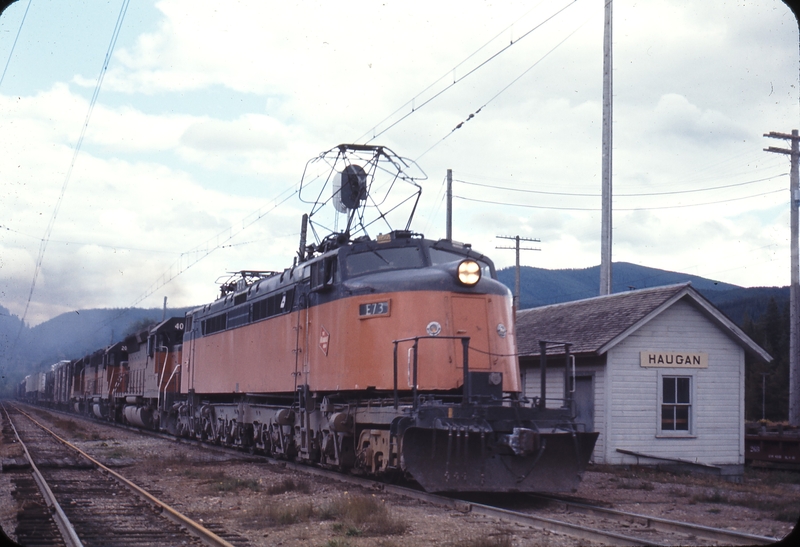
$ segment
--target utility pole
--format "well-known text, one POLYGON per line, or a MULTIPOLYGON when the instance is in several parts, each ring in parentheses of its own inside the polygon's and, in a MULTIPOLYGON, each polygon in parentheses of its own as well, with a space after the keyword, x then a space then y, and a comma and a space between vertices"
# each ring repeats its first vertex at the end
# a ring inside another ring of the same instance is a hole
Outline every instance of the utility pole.
POLYGON ((605 0, 604 53, 602 139, 602 204, 601 237, 600 296, 612 294, 612 118, 612 0, 605 0))
POLYGON ((496 236, 496 238, 514 240, 515 242, 515 247, 496 247, 496 249, 514 249, 516 252, 516 264, 515 287, 514 299, 513 303, 515 312, 519 308, 520 288, 520 250, 540 251, 542 249, 534 248, 520 248, 520 241, 539 242, 541 241, 538 239, 526 238, 518 236, 496 236))
POLYGON ((452 173, 452 169, 447 169, 446 208, 446 239, 452 242, 452 173))
POLYGON ((800 349, 798 318, 800 290, 800 255, 798 243, 798 230, 800 226, 798 215, 798 205, 800 201, 800 170, 798 166, 800 159, 800 136, 797 129, 790 134, 771 132, 763 136, 791 141, 791 149, 768 147, 765 151, 790 155, 791 164, 790 173, 790 201, 791 215, 790 219, 791 239, 791 265, 790 310, 789 403, 789 423, 794 426, 800 426, 800 361, 798 353, 800 349))

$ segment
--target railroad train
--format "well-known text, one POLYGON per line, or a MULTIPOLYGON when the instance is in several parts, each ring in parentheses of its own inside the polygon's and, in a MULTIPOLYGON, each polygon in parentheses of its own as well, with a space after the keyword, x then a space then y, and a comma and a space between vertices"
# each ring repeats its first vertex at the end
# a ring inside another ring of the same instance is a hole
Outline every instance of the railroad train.
POLYGON ((57 362, 49 371, 30 376, 18 387, 21 399, 113 421, 372 477, 409 477, 431 492, 574 492, 590 457, 598 434, 578 430, 569 400, 556 409, 541 400, 523 398, 517 357, 511 292, 497 280, 494 263, 467 244, 426 238, 407 229, 393 229, 374 238, 366 234, 363 211, 376 174, 397 167, 393 180, 404 179, 402 169, 409 161, 380 146, 341 145, 332 150, 330 182, 337 210, 346 214, 346 227, 306 246, 308 215, 304 215, 299 252, 292 266, 277 272, 241 271, 221 285, 218 299, 76 360, 57 362), (355 222, 361 220, 364 235, 353 237, 355 222))

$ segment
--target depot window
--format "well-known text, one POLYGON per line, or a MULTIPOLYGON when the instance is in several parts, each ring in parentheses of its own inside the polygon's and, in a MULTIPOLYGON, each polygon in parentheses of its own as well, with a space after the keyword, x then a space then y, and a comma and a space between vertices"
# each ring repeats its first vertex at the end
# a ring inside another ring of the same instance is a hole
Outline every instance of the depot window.
POLYGON ((692 401, 691 377, 679 376, 662 376, 661 427, 661 432, 690 432, 691 409, 692 401))

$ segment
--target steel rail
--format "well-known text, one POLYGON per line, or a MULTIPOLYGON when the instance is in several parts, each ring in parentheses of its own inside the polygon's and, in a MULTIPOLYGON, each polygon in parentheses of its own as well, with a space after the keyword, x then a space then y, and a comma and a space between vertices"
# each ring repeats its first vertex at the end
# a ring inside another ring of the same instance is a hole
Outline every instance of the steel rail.
POLYGON ((26 458, 30 464, 34 480, 53 516, 55 522, 65 542, 68 547, 84 547, 81 541, 78 537, 71 523, 61 507, 35 463, 26 446, 19 435, 6 409, 4 404, 0 403, 17 440, 24 452, 26 458))
MULTIPOLYGON (((662 546, 666 545, 645 539, 592 528, 564 521, 534 515, 426 492, 407 487, 399 486, 336 471, 266 456, 251 456, 302 473, 324 477, 390 493, 447 507, 463 513, 472 512, 479 515, 505 520, 534 528, 610 545, 662 546)), ((763 536, 753 535, 632 513, 572 502, 559 497, 540 494, 531 495, 566 503, 577 509, 582 505, 586 508, 616 516, 620 520, 626 518, 644 520, 654 525, 651 529, 659 532, 698 535, 702 532, 705 539, 731 544, 742 544, 749 545, 774 543, 779 539, 763 536), (671 524, 678 527, 684 525, 683 529, 670 528, 671 524), (697 527, 689 532, 686 527, 697 527)), ((218 446, 194 439, 173 436, 114 423, 88 420, 92 423, 98 423, 176 442, 195 445, 222 453, 236 453, 235 449, 218 446)), ((47 409, 48 412, 54 412, 75 418, 85 418, 73 414, 47 409)))
POLYGON ((285 463, 287 468, 300 472, 321 476, 370 488, 376 488, 386 492, 451 508, 464 513, 470 512, 475 514, 516 523, 529 527, 567 535, 571 537, 599 542, 607 545, 663 547, 664 544, 656 543, 640 538, 591 528, 576 524, 505 509, 430 493, 409 488, 343 474, 338 472, 267 458, 278 463, 285 463))
POLYGON ((696 536, 713 541, 722 542, 726 545, 766 545, 775 543, 780 539, 767 536, 762 536, 690 523, 607 508, 571 501, 560 497, 543 494, 529 494, 533 497, 556 502, 565 506, 567 510, 571 510, 585 514, 591 514, 613 519, 619 521, 631 521, 638 522, 654 530, 696 536))
POLYGON ((113 477, 128 488, 162 509, 170 520, 186 527, 189 531, 202 540, 213 547, 234 547, 233 545, 198 523, 187 517, 138 486, 101 463, 76 446, 63 439, 29 415, 17 407, 16 410, 25 416, 61 443, 79 453, 103 472, 113 477))

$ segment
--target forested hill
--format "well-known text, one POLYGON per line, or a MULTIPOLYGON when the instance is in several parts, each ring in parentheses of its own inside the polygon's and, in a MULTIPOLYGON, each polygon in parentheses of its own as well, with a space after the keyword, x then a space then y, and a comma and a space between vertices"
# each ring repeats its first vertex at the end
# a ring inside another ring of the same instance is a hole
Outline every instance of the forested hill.
MULTIPOLYGON (((692 286, 741 327, 747 314, 754 321, 762 316, 773 297, 781 310, 788 301, 789 287, 765 287, 745 288, 692 275, 621 262, 613 264, 613 293, 686 282, 691 282, 692 286)), ((520 309, 534 307, 594 297, 599 293, 599 265, 589 268, 552 270, 530 267, 520 267, 520 309)), ((513 291, 515 283, 515 267, 509 267, 498 271, 498 278, 513 291)))

